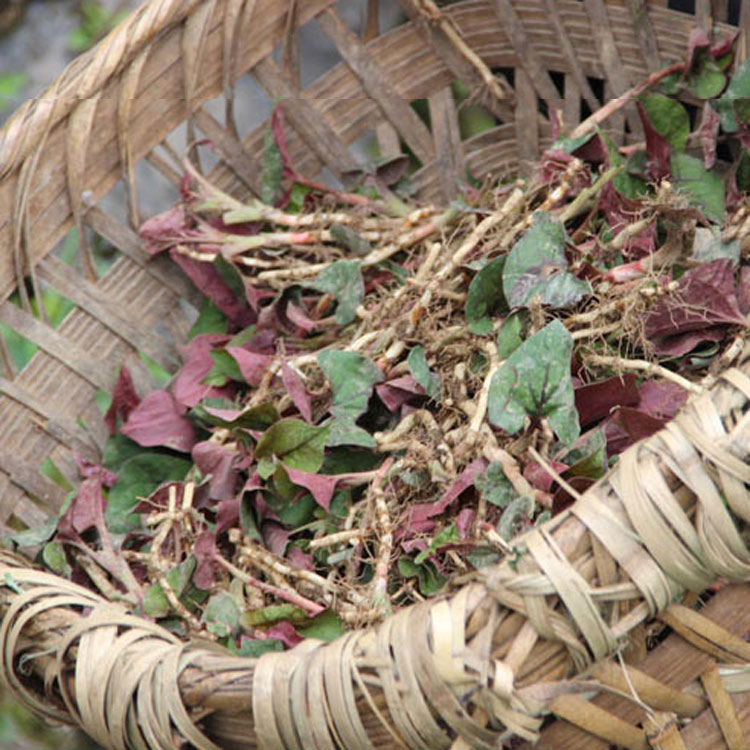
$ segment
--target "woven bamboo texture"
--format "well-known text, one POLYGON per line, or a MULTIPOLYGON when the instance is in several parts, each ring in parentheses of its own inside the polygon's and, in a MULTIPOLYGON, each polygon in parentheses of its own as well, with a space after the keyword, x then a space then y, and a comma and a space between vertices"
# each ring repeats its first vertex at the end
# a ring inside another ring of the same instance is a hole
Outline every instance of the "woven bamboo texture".
MULTIPOLYGON (((45 94, 21 108, 0 133, 0 321, 38 345, 40 351, 20 373, 0 347, 0 525, 16 529, 38 524, 61 505, 63 492, 38 471, 48 455, 75 484, 75 453, 96 460, 106 435, 94 398, 97 389, 110 390, 123 362, 137 369, 139 351, 172 369, 196 299, 189 283, 167 264, 142 259, 135 229, 151 213, 139 198, 144 182, 157 173, 178 187, 181 167, 166 139, 177 127, 213 142, 220 157, 210 179, 241 199, 258 192, 264 126, 240 133, 233 119, 233 81, 249 73, 271 99, 283 99, 291 157, 300 172, 312 176, 326 169, 339 177, 358 166, 351 144, 374 132, 385 155, 406 145, 422 164, 414 179, 422 199, 450 201, 468 166, 477 178, 526 170, 551 138, 547 114, 554 105, 570 125, 656 68, 682 58, 691 28, 726 24, 736 3, 696 0, 694 15, 671 10, 663 0, 471 0, 439 8, 429 0, 398 0, 410 22, 381 35, 377 22, 377 2, 365 2, 361 34, 349 29, 330 0, 150 0, 93 50, 75 61, 45 94), (296 29, 316 23, 342 61, 305 88, 301 87, 296 29), (459 79, 496 119, 495 129, 462 142, 451 86, 459 79), (57 330, 33 312, 32 297, 52 286, 76 307, 57 330), (80 230, 84 261, 79 271, 59 261, 52 251, 73 226, 80 230), (118 248, 118 260, 104 276, 96 275, 88 244, 95 233, 118 248), (100 202, 118 183, 125 186, 127 208, 120 217, 106 211, 100 202), (426 98, 432 125, 425 126, 408 104, 426 98), (206 105, 220 96, 226 113, 219 120, 206 105), (280 65, 271 54, 282 47, 280 65)), ((732 712, 710 669, 715 662, 750 662, 742 636, 750 627, 750 594, 745 586, 728 586, 712 597, 698 625, 676 606, 663 615, 688 641, 672 636, 644 661, 642 672, 664 681, 659 689, 635 673, 623 682, 622 669, 599 661, 588 682, 560 683, 614 651, 683 589, 702 590, 718 576, 747 581, 750 557, 731 520, 747 528, 750 381, 747 360, 676 424, 626 456, 650 476, 621 469, 572 510, 529 539, 517 576, 507 566, 467 585, 451 598, 406 611, 380 627, 309 652, 263 658, 257 665, 183 643, 78 588, 8 561, 2 630, 4 678, 50 719, 81 722, 93 736, 113 747, 174 747, 179 734, 198 747, 457 747, 493 747, 510 732, 532 738, 538 730, 538 715, 550 709, 573 723, 558 722, 540 735, 544 747, 605 747, 612 740, 640 749, 662 725, 672 747, 729 747, 750 714, 748 700, 735 697, 732 712), (593 728, 579 704, 608 685, 595 704, 612 717, 593 728), (676 740, 664 712, 694 719, 676 740), (593 509, 608 504, 616 521, 605 531, 593 509), (693 637, 711 619, 720 624, 710 640, 693 637), (586 739, 571 726, 586 721, 595 734, 586 739), (662 521, 682 506, 679 529, 662 521), (649 522, 629 532, 631 515, 649 522), (725 509, 714 486, 718 482, 732 512, 725 509), (691 684, 705 672, 702 693, 691 684), (664 663, 680 666, 664 678, 664 663)), ((638 125, 627 111, 612 123, 615 138, 638 136, 638 125)), ((750 4, 744 1, 732 21, 750 31, 750 4)), ((731 683, 742 692, 742 675, 731 683)))

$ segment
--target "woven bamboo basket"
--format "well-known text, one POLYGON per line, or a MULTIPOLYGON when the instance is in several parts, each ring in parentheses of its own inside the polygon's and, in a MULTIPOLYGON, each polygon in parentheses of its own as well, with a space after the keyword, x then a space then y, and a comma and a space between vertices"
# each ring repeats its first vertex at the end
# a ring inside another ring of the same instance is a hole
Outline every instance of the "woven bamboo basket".
MULTIPOLYGON (((359 164, 350 145, 373 132, 386 156, 406 144, 421 165, 414 178, 421 199, 450 201, 469 168, 478 179, 527 170, 551 138, 547 113, 555 106, 570 126, 656 68, 682 58, 693 26, 750 29, 750 3, 696 1, 694 14, 671 10, 666 0, 469 0, 438 8, 431 0, 399 0, 409 22, 381 35, 377 0, 363 3, 363 30, 357 35, 343 21, 332 0, 150 0, 91 52, 74 61, 43 96, 24 105, 0 132, 0 320, 40 348, 20 373, 3 350, 0 383, 0 524, 11 530, 37 525, 60 507, 64 492, 37 470, 47 456, 74 478, 76 453, 96 461, 107 433, 94 398, 98 389, 111 390, 121 364, 136 365, 140 351, 170 369, 189 325, 195 291, 171 266, 142 257, 136 232, 140 220, 154 213, 138 199, 151 168, 178 187, 180 176, 165 138, 186 122, 189 140, 208 137, 221 157, 210 179, 242 200, 258 192, 264 125, 241 134, 233 121, 234 81, 248 72, 271 99, 283 99, 291 157, 300 172, 312 176, 326 169, 339 178, 359 164), (306 88, 301 86, 297 29, 314 22, 343 60, 306 88), (498 121, 495 129, 462 142, 451 87, 458 78, 498 121), (75 309, 56 330, 34 315, 29 298, 44 283, 74 302, 75 309), (84 262, 81 276, 54 256, 53 249, 72 227, 78 227, 84 262), (101 278, 90 261, 90 232, 107 239, 120 255, 101 278), (125 186, 127 216, 121 220, 103 208, 102 199, 119 183, 125 186), (410 101, 428 101, 431 130, 413 113, 410 101), (226 105, 223 123, 208 111, 207 101, 222 96, 226 105), (21 307, 8 300, 18 290, 21 307)), ((107 748, 200 748, 497 748, 505 740, 551 748, 744 747, 750 727, 750 586, 750 553, 744 544, 750 520, 750 349, 664 431, 624 453, 618 467, 571 509, 523 539, 529 551, 517 568, 496 566, 450 596, 402 611, 376 628, 352 633, 328 646, 309 641, 292 651, 251 661, 188 643, 65 580, 38 571, 4 553, 0 573, 2 681, 50 721, 77 723, 107 748), (673 602, 687 591, 701 592, 719 577, 728 581, 701 610, 673 602), (644 624, 657 617, 673 632, 646 654, 644 624), (607 659, 630 643, 627 661, 607 659)), ((612 125, 614 138, 638 134, 638 125, 627 110, 612 125)))

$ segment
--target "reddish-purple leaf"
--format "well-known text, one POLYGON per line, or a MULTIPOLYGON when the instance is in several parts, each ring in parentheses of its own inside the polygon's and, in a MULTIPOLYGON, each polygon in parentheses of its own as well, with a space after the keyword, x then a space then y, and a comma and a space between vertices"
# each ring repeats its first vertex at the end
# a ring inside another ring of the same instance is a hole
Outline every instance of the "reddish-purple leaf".
POLYGON ((118 378, 113 391, 111 403, 108 410, 105 415, 104 420, 109 430, 110 434, 115 434, 117 427, 117 418, 126 421, 131 411, 140 404, 140 398, 137 393, 129 370, 126 366, 122 366, 119 373, 118 378))
POLYGON ((654 352, 661 355, 672 356, 681 356, 691 351, 702 342, 711 341, 720 341, 726 336, 726 326, 722 325, 718 325, 699 330, 688 331, 663 338, 654 347, 654 352))
POLYGON ((629 407, 622 407, 616 411, 604 425, 605 436, 607 441, 607 456, 617 455, 634 443, 653 434, 663 427, 666 421, 658 419, 643 412, 629 407))
POLYGON ((285 467, 291 481, 295 484, 305 488, 309 491, 317 503, 327 511, 329 510, 332 497, 338 482, 347 477, 352 476, 347 474, 339 475, 327 475, 313 474, 286 466, 285 467))
POLYGON ((731 51, 734 44, 740 33, 740 29, 736 29, 726 38, 720 42, 719 42, 710 48, 710 56, 715 59, 722 57, 731 51))
POLYGON ((632 372, 621 377, 617 376, 604 380, 581 386, 575 389, 575 403, 579 416, 581 427, 585 427, 609 415, 616 406, 632 406, 638 403, 637 377, 632 372))
POLYGON ((283 308, 283 314, 281 307, 277 311, 279 315, 282 315, 286 322, 299 329, 304 333, 309 333, 318 327, 319 323, 308 316, 307 312, 299 305, 290 300, 283 308))
POLYGON ((234 498, 229 500, 223 500, 218 504, 216 522, 216 535, 222 534, 230 528, 239 526, 239 511, 240 503, 239 498, 234 498))
POLYGON ((170 390, 178 403, 189 408, 194 406, 205 398, 231 397, 234 391, 235 385, 219 388, 207 385, 203 382, 211 371, 214 363, 210 353, 212 349, 228 341, 230 337, 224 334, 213 333, 196 336, 188 345, 179 349, 181 355, 185 361, 170 385, 170 390))
POLYGON ((705 30, 699 26, 692 28, 689 36, 688 49, 686 63, 689 70, 694 63, 697 55, 701 50, 707 50, 710 46, 710 40, 705 30))
POLYGON ((235 496, 238 474, 234 467, 234 462, 239 456, 238 452, 218 443, 203 440, 192 447, 192 459, 204 477, 210 475, 210 498, 220 500, 229 500, 235 496))
POLYGON ((101 526, 103 522, 103 515, 106 502, 103 496, 101 482, 97 479, 86 479, 81 485, 77 494, 65 514, 72 528, 77 534, 81 534, 89 529, 101 526))
POLYGON ((193 546, 193 552, 197 561, 197 565, 192 577, 192 581, 199 589, 210 590, 214 585, 217 564, 216 561, 217 554, 215 538, 215 532, 207 530, 200 533, 193 546))
MULTIPOLYGON (((532 461, 526 465, 523 472, 523 476, 535 487, 548 494, 555 480, 546 469, 539 464, 532 461)), ((564 472, 569 468, 566 464, 552 460, 547 461, 553 470, 560 474, 564 472)))
POLYGON ((213 264, 197 260, 186 256, 173 249, 170 253, 170 257, 185 273, 199 290, 207 297, 226 315, 228 319, 240 328, 244 328, 255 322, 256 316, 245 299, 239 299, 221 276, 213 264))
POLYGON ((636 103, 644 131, 646 143, 646 149, 649 171, 651 178, 658 181, 670 175, 670 146, 668 140, 655 130, 651 123, 645 109, 641 103, 637 101, 636 103))
POLYGON ((461 539, 464 540, 468 538, 472 529, 476 515, 475 509, 470 508, 463 508, 459 513, 455 520, 457 530, 461 539))
POLYGON ((299 547, 292 546, 289 550, 286 556, 287 561, 294 567, 299 570, 306 570, 311 571, 314 569, 313 558, 312 554, 303 552, 299 547))
POLYGON ((184 415, 184 407, 180 407, 170 393, 162 390, 157 390, 148 395, 130 415, 122 429, 122 433, 144 447, 163 446, 182 452, 189 452, 197 441, 195 430, 192 424, 184 415))
POLYGON ((241 347, 227 347, 226 350, 235 360, 245 381, 252 386, 258 386, 262 380, 267 371, 268 367, 275 357, 251 351, 241 347))
MULTIPOLYGON (((668 337, 695 331, 704 333, 704 338, 713 339, 714 334, 705 330, 716 324, 733 324, 746 325, 747 321, 740 311, 735 290, 733 265, 731 259, 721 258, 701 265, 688 271, 680 280, 677 289, 658 301, 645 320, 645 336, 653 343, 655 353, 673 353, 675 346, 668 342, 668 337)), ((678 341, 675 348, 685 349, 678 341)))
POLYGON ((294 404, 306 422, 313 424, 312 409, 312 399, 305 388, 303 381, 298 372, 289 365, 286 360, 282 360, 282 379, 285 387, 294 404))
POLYGON ((98 479, 104 487, 111 488, 114 484, 117 478, 116 472, 110 471, 100 464, 94 463, 86 460, 77 453, 75 459, 81 477, 87 479, 98 479))
POLYGON ((703 156, 704 165, 707 169, 711 169, 715 165, 717 139, 720 123, 720 119, 718 114, 710 104, 706 102, 703 108, 703 112, 701 122, 698 130, 703 156))
MULTIPOLYGON (((575 502, 575 498, 570 495, 563 487, 558 486, 553 494, 552 505, 552 514, 556 515, 564 510, 575 502)), ((583 476, 567 477, 567 482, 578 492, 582 494, 597 481, 592 478, 583 476)))
POLYGON ((158 214, 145 221, 139 229, 139 235, 142 240, 141 246, 146 253, 153 256, 168 249, 178 242, 185 239, 190 233, 184 207, 182 204, 178 204, 162 213, 158 214))
MULTIPOLYGON (((633 217, 639 210, 638 204, 618 192, 614 186, 613 182, 609 181, 605 184, 600 197, 599 206, 615 238, 626 227, 632 224, 633 217)), ((656 243, 656 227, 652 224, 636 236, 628 239, 622 249, 623 255, 629 259, 635 259, 643 257, 654 251, 656 243)))
POLYGON ((300 635, 291 623, 284 621, 275 624, 265 630, 266 635, 270 639, 276 639, 282 642, 286 648, 290 649, 297 645, 305 639, 300 635))
POLYGON ((390 411, 395 413, 402 406, 416 396, 425 396, 426 393, 423 387, 410 375, 404 375, 376 385, 375 389, 379 397, 390 411))
POLYGON ((688 399, 688 391, 677 384, 667 381, 648 380, 643 383, 638 390, 639 401, 638 410, 658 419, 671 420, 688 399))
POLYGON ((262 536, 268 550, 279 557, 283 557, 292 532, 284 528, 280 523, 273 521, 267 521, 262 524, 262 536))
POLYGON ((737 296, 738 306, 742 315, 746 316, 750 315, 750 266, 741 266, 739 273, 739 278, 737 296))
POLYGON ((489 462, 481 458, 470 463, 446 491, 436 502, 411 505, 408 521, 404 530, 410 536, 416 531, 419 524, 442 513, 467 489, 474 486, 476 476, 485 472, 489 462))
POLYGON ((292 166, 284 130, 284 118, 282 104, 279 101, 274 107, 271 118, 271 127, 273 135, 281 156, 285 174, 294 171, 292 166))

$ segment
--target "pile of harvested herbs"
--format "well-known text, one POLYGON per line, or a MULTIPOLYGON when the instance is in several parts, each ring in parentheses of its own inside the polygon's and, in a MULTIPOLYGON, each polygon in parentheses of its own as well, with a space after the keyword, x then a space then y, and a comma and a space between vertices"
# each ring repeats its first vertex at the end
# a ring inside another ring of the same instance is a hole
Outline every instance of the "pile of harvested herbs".
POLYGON ((275 111, 265 150, 262 199, 243 203, 222 192, 187 162, 182 203, 141 227, 145 253, 167 253, 205 296, 205 303, 182 350, 183 364, 165 388, 140 394, 123 366, 105 418, 112 433, 100 467, 81 462, 82 484, 48 526, 15 535, 16 545, 37 544, 41 563, 187 636, 209 637, 249 657, 290 646, 309 636, 328 639, 465 580, 478 568, 516 554, 514 534, 559 512, 607 471, 625 447, 663 427, 692 392, 700 391, 739 354, 747 333, 750 287, 750 62, 734 68, 734 37, 714 46, 696 31, 686 60, 665 69, 597 112, 567 137, 558 134, 531 181, 466 189, 463 199, 446 208, 413 203, 403 196, 405 158, 364 175, 348 192, 324 187, 295 172, 285 147, 282 105, 275 111), (643 141, 623 148, 606 136, 607 119, 626 113, 641 125, 643 141))

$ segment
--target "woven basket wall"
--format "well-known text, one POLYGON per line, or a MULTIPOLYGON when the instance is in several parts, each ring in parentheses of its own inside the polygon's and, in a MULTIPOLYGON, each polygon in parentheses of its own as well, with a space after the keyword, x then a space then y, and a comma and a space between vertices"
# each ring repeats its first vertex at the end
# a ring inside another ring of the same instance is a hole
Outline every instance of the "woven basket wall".
MULTIPOLYGON (((172 370, 197 298, 188 281, 170 263, 142 258, 136 233, 138 222, 154 212, 140 202, 135 166, 144 161, 179 188, 180 166, 164 139, 187 122, 188 137, 211 139, 220 158, 210 178, 240 199, 259 192, 260 157, 266 125, 238 134, 232 120, 219 121, 205 105, 220 95, 231 101, 233 80, 249 73, 271 99, 283 99, 291 157, 299 172, 311 176, 326 170, 339 177, 359 165, 351 144, 373 133, 385 155, 407 146, 422 165, 414 178, 421 199, 450 201, 469 168, 474 177, 503 176, 526 170, 550 140, 549 111, 559 109, 567 127, 656 68, 683 58, 691 28, 735 23, 750 29, 750 3, 696 0, 694 15, 670 9, 666 0, 468 0, 437 9, 429 0, 398 0, 410 21, 382 35, 377 27, 377 2, 362 2, 363 29, 350 30, 330 0, 150 0, 91 52, 76 60, 44 95, 21 108, 0 133, 0 320, 39 346, 39 353, 18 373, 7 351, 0 351, 0 527, 36 526, 61 505, 64 492, 38 471, 47 456, 75 483, 75 454, 96 460, 107 434, 94 399, 97 389, 110 390, 122 363, 136 367, 140 351, 172 370), (299 85, 295 28, 316 23, 343 61, 305 89, 299 85), (494 129, 462 142, 453 88, 459 79, 498 122, 494 129), (76 307, 56 330, 34 314, 30 299, 41 288, 54 287, 76 307), (86 259, 86 234, 96 233, 118 248, 118 260, 100 279, 86 259), (79 271, 59 260, 52 251, 73 226, 80 230, 84 260, 79 271), (119 181, 126 186, 127 204, 123 221, 103 209, 99 203, 119 181), (426 98, 432 126, 428 129, 409 104, 426 98), (19 290, 21 305, 9 300, 19 290), (491 83, 496 72, 504 85, 491 83)), ((745 586, 722 591, 721 622, 750 623, 750 596, 745 586)), ((600 739, 585 741, 563 727, 544 740, 548 747, 605 747, 600 739)), ((613 136, 622 140, 639 129, 627 114, 613 123, 613 136)), ((679 656, 695 666, 697 657, 679 656)))

